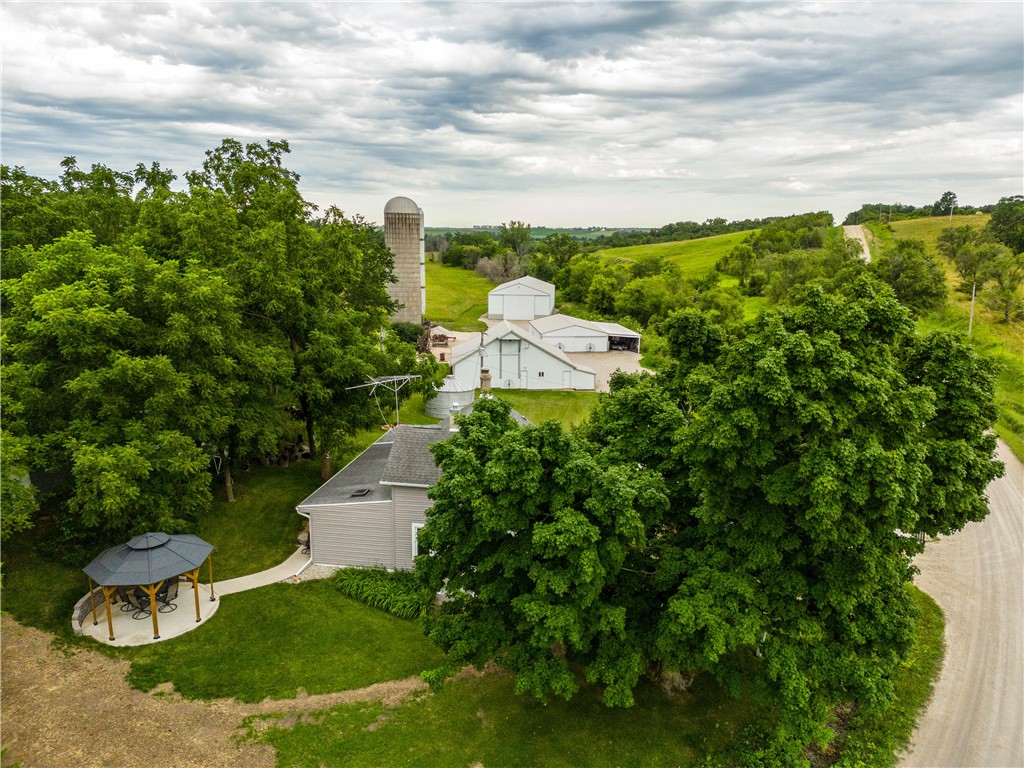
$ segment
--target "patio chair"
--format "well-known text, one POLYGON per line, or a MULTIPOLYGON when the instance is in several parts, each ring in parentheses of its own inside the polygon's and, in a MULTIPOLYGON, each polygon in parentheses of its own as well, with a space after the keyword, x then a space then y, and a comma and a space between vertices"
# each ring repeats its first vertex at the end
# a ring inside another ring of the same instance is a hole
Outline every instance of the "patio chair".
POLYGON ((141 589, 137 587, 128 593, 129 602, 136 608, 132 616, 133 619, 139 619, 148 618, 152 612, 150 606, 149 596, 141 589))
POLYGON ((123 612, 128 612, 136 610, 138 608, 131 603, 126 587, 122 586, 117 586, 116 591, 117 599, 120 603, 120 610, 123 612))
POLYGON ((173 602, 177 596, 178 592, 179 579, 177 578, 166 580, 156 596, 157 602, 159 603, 158 612, 166 613, 173 612, 178 606, 173 602))

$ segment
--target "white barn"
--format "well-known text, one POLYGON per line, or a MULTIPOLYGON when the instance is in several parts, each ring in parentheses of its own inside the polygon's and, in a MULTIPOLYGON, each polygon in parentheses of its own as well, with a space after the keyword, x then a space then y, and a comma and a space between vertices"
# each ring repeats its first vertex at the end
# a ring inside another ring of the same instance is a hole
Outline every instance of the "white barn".
POLYGON ((467 340, 452 349, 452 374, 465 387, 479 387, 481 372, 487 369, 491 376, 491 386, 500 389, 558 389, 595 390, 596 376, 593 369, 573 362, 562 351, 524 330, 503 321, 494 326, 477 338, 467 340))
POLYGON ((530 334, 565 352, 593 352, 624 351, 639 352, 640 334, 616 323, 590 321, 565 315, 558 314, 536 319, 529 323, 530 334))
POLYGON ((555 286, 546 282, 530 276, 526 276, 499 285, 488 294, 488 316, 493 319, 516 320, 530 320, 552 314, 554 308, 555 286))

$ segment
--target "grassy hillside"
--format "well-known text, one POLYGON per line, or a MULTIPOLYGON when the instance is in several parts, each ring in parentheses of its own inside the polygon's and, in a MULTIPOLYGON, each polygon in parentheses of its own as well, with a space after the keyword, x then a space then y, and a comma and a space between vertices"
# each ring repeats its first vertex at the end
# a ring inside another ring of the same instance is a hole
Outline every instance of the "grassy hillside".
POLYGON ((604 258, 634 260, 660 256, 670 262, 678 265, 684 278, 700 278, 713 268, 716 263, 736 245, 741 242, 754 231, 746 231, 692 240, 599 250, 595 253, 604 258))
MULTIPOLYGON (((1006 441, 1017 456, 1024 456, 1024 323, 1004 324, 978 301, 975 311, 973 342, 977 348, 990 356, 996 361, 999 371, 996 386, 996 401, 1000 412, 995 431, 1006 441)), ((949 261, 940 256, 940 262, 946 270, 947 283, 950 287, 949 301, 946 308, 921 319, 919 326, 923 331, 940 329, 951 330, 967 335, 970 296, 954 290, 959 283, 959 278, 949 261)), ((988 220, 988 215, 972 215, 947 217, 933 217, 894 222, 892 226, 892 235, 899 238, 920 238, 934 251, 939 236, 946 227, 967 224, 981 228, 988 220)))
POLYGON ((426 267, 427 301, 427 318, 451 330, 473 331, 486 330, 486 325, 477 319, 487 312, 487 295, 495 286, 490 281, 475 273, 461 268, 445 266, 439 263, 427 262, 426 267))

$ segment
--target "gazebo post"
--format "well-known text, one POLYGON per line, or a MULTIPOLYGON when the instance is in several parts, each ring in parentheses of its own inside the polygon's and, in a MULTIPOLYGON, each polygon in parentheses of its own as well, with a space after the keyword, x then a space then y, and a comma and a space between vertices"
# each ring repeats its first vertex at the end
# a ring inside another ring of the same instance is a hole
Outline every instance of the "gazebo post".
POLYGON ((95 604, 93 582, 91 578, 92 577, 88 577, 88 585, 92 610, 92 613, 94 621, 94 626, 98 624, 98 620, 96 614, 96 608, 95 604))
POLYGON ((212 552, 208 557, 209 569, 210 587, 211 593, 210 600, 215 602, 216 598, 214 592, 213 570, 212 557, 212 552))
POLYGON ((199 569, 198 567, 187 574, 191 580, 193 585, 196 613, 196 624, 201 621, 200 607, 198 589, 198 579, 199 569))
POLYGON ((116 587, 101 586, 104 596, 108 626, 108 636, 110 641, 115 640, 114 634, 110 604, 110 594, 116 591, 116 587))
POLYGON ((152 620, 153 626, 154 640, 159 639, 158 619, 157 614, 158 613, 155 595, 162 585, 163 581, 147 586, 140 585, 140 589, 148 595, 150 603, 152 620))

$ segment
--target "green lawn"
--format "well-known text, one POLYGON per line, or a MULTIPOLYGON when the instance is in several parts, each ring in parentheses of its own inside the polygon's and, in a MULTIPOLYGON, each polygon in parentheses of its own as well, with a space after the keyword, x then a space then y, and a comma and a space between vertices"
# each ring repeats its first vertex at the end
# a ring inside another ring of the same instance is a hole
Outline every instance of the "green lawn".
POLYGON ((269 698, 293 698, 301 687, 310 695, 363 687, 378 682, 404 678, 443 663, 444 657, 425 637, 416 622, 403 620, 341 595, 331 578, 290 584, 275 584, 254 590, 223 596, 217 612, 198 630, 160 643, 117 651, 132 664, 128 682, 146 691, 168 680, 186 697, 204 699, 230 696, 249 703, 269 698))
POLYGON ((323 765, 368 766, 421 766, 461 768, 468 766, 537 766, 573 768, 577 766, 698 766, 705 755, 725 748, 761 712, 751 701, 729 699, 717 684, 701 677, 688 692, 672 699, 650 684, 641 685, 634 708, 611 710, 602 704, 597 689, 588 686, 568 703, 556 698, 544 706, 527 696, 515 696, 511 676, 499 672, 449 683, 440 692, 391 710, 374 704, 345 705, 328 710, 314 723, 301 723, 292 728, 270 728, 255 736, 278 749, 278 766, 316 768, 323 765))
POLYGON ((450 267, 434 262, 426 262, 427 302, 426 318, 450 330, 471 331, 486 330, 486 325, 477 319, 487 313, 487 294, 496 286, 485 278, 471 271, 456 267, 450 267))
POLYGON ((491 390, 495 396, 506 401, 516 410, 535 424, 550 420, 560 421, 566 429, 580 422, 596 407, 599 397, 597 392, 505 390, 491 390))
MULTIPOLYGON (((756 746, 758 726, 770 717, 759 696, 749 690, 733 700, 708 676, 700 676, 688 692, 671 698, 646 682, 639 687, 634 708, 613 710, 603 706, 597 689, 588 685, 568 703, 553 698, 545 707, 527 696, 515 696, 511 677, 501 672, 449 682, 438 692, 390 709, 376 703, 334 707, 290 728, 252 729, 251 736, 278 749, 278 766, 312 768, 324 765, 367 766, 565 766, 684 766, 719 767, 737 765, 746 750, 756 746)), ((891 706, 871 717, 855 715, 838 747, 839 766, 893 766, 897 751, 908 742, 919 708, 927 702, 943 655, 943 614, 929 597, 912 589, 922 614, 916 647, 900 671, 897 682, 898 698, 891 706)), ((273 715, 263 725, 274 723, 273 715)))
POLYGON ((678 265, 684 278, 701 278, 713 269, 716 263, 734 247, 757 230, 752 230, 698 239, 601 250, 595 253, 607 259, 624 259, 632 261, 637 259, 661 256, 667 261, 678 265))

